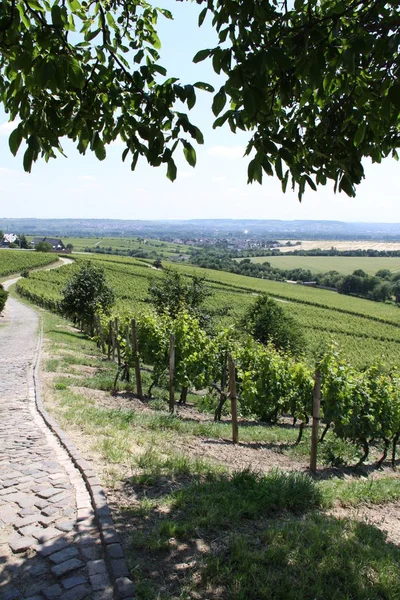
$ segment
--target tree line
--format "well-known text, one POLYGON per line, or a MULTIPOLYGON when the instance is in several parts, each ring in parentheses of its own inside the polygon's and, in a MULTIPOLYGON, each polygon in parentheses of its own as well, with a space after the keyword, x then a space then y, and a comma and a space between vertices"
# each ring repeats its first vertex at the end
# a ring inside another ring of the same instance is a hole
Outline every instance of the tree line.
POLYGON ((191 263, 204 268, 227 271, 236 274, 276 281, 294 281, 304 283, 312 283, 318 286, 330 288, 344 294, 353 295, 372 300, 384 302, 394 299, 396 303, 400 303, 400 273, 393 273, 387 269, 379 269, 374 276, 370 276, 361 269, 357 269, 350 275, 344 275, 334 270, 323 273, 317 273, 310 270, 301 268, 289 269, 284 269, 273 266, 267 261, 259 263, 252 262, 250 258, 244 258, 240 260, 234 260, 230 252, 225 250, 208 249, 210 250, 199 250, 193 253, 191 263))

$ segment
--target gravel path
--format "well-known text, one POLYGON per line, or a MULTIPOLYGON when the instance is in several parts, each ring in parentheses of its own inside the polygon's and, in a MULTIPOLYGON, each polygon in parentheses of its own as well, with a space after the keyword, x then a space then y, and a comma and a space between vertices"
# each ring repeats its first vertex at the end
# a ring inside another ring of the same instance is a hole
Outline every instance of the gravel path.
MULTIPOLYGON (((114 595, 107 571, 99 532, 95 523, 89 495, 80 473, 36 410, 33 380, 33 367, 37 357, 39 324, 38 313, 10 297, 0 321, 0 343, 2 350, 0 356, 0 600, 28 599, 33 600, 80 600, 85 598, 95 600, 111 600, 114 595)), ((9 280, 4 287, 8 287, 16 280, 9 280)))

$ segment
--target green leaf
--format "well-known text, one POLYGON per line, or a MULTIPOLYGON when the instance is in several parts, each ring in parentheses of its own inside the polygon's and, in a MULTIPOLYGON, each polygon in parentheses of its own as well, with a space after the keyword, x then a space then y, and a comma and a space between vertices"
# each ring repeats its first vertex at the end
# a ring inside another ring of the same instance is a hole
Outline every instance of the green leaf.
POLYGON ((191 144, 185 141, 183 141, 184 149, 184 155, 186 160, 190 166, 195 167, 197 158, 196 159, 196 154, 195 150, 191 144))
POLYGON ((214 121, 213 126, 214 129, 218 127, 221 127, 233 113, 235 111, 229 110, 228 110, 221 116, 214 121))
POLYGON ((35 0, 26 0, 26 2, 31 9, 41 12, 45 12, 45 8, 40 3, 35 0))
POLYGON ((51 10, 52 22, 54 26, 60 26, 63 24, 62 11, 60 6, 55 4, 54 3, 51 10))
POLYGON ((203 23, 207 13, 208 9, 207 7, 200 12, 198 20, 198 26, 201 27, 203 23))
POLYGON ((222 87, 219 91, 214 97, 212 105, 212 110, 214 115, 217 116, 223 109, 226 103, 226 95, 224 87, 222 87))
POLYGON ((172 158, 168 161, 167 175, 168 179, 170 179, 171 182, 175 181, 177 174, 177 169, 174 161, 172 158))
POLYGON ((194 56, 193 61, 195 63, 201 62, 202 61, 209 57, 211 53, 211 50, 207 49, 203 49, 205 50, 201 50, 194 56))
POLYGON ((193 108, 196 102, 196 95, 193 86, 189 85, 185 85, 184 89, 185 89, 188 108, 191 109, 193 108))
POLYGON ((283 177, 282 165, 282 161, 280 157, 278 156, 275 162, 275 171, 279 179, 282 181, 283 177))
POLYGON ((246 113, 250 119, 255 115, 257 109, 256 104, 256 100, 251 88, 247 87, 246 87, 243 92, 243 102, 244 108, 246 113))
POLYGON ((305 178, 307 182, 313 191, 317 191, 317 188, 314 182, 311 178, 310 176, 306 175, 305 174, 305 178))
POLYGON ((390 102, 398 109, 400 109, 400 83, 396 81, 389 90, 388 95, 390 102))
POLYGON ((32 165, 33 159, 33 152, 34 152, 32 148, 28 147, 24 154, 23 163, 23 165, 25 172, 31 172, 32 165))
POLYGON ((106 152, 103 141, 101 139, 98 133, 96 132, 93 137, 92 148, 94 151, 97 158, 101 161, 105 159, 106 157, 106 152))
POLYGON ((343 191, 350 197, 355 197, 355 193, 353 184, 349 177, 345 175, 343 175, 339 185, 339 191, 343 191))
POLYGON ((161 49, 161 42, 156 32, 153 32, 153 33, 151 37, 151 42, 154 48, 158 50, 161 49))
POLYGON ((211 93, 215 91, 214 87, 211 85, 207 83, 203 82, 196 82, 196 83, 192 85, 197 88, 211 93))
POLYGON ((252 183, 254 181, 258 181, 261 185, 262 181, 262 168, 260 163, 257 157, 255 157, 255 158, 251 160, 248 166, 248 183, 252 183))
POLYGON ((287 170, 284 177, 282 181, 282 189, 283 193, 286 193, 287 186, 288 182, 289 174, 289 170, 287 170))
POLYGON ((18 127, 10 134, 9 139, 9 147, 13 155, 15 156, 18 151, 19 148, 23 138, 22 132, 22 128, 18 127))
POLYGON ((364 141, 366 130, 366 123, 362 122, 355 133, 353 142, 355 147, 358 147, 364 141))

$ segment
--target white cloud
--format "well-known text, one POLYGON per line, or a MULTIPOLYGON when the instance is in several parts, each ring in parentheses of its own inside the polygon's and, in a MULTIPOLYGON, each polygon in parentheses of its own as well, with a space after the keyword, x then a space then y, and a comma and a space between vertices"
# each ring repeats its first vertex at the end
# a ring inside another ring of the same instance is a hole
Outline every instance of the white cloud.
POLYGON ((6 122, 0 124, 0 136, 9 136, 11 133, 17 126, 20 121, 19 119, 14 120, 16 121, 6 122))
POLYGON ((181 171, 178 169, 177 175, 177 179, 186 179, 191 178, 194 176, 194 172, 186 171, 181 171))
POLYGON ((81 181, 87 183, 92 183, 97 181, 95 177, 90 175, 83 175, 79 177, 79 181, 81 181))
POLYGON ((211 178, 212 183, 222 183, 226 181, 226 176, 215 176, 211 178))
POLYGON ((18 171, 4 167, 0 167, 0 177, 14 177, 18 175, 19 175, 18 171))
POLYGON ((239 159, 243 157, 245 150, 244 146, 224 146, 213 146, 207 149, 207 153, 211 156, 224 158, 231 159, 239 159))

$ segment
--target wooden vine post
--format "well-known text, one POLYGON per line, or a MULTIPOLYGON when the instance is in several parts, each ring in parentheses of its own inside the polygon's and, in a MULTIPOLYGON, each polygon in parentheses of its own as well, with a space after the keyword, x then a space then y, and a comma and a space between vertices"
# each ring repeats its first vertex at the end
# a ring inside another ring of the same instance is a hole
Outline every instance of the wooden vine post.
POLYGON ((99 332, 101 351, 102 349, 103 355, 105 352, 105 345, 103 329, 101 321, 100 315, 98 315, 98 322, 99 332))
MULTIPOLYGON (((126 345, 126 349, 128 355, 129 354, 131 343, 130 338, 130 334, 129 325, 127 322, 125 332, 126 345)), ((125 356, 125 365, 127 381, 129 382, 130 380, 130 366, 129 361, 128 361, 125 356)))
POLYGON ((319 433, 320 414, 321 392, 321 375, 318 367, 315 372, 315 378, 313 398, 313 418, 312 427, 311 444, 310 467, 311 472, 314 474, 316 473, 317 463, 317 452, 319 433))
POLYGON ((141 400, 143 399, 142 386, 140 366, 140 362, 138 352, 137 334, 136 327, 136 320, 132 318, 131 322, 132 340, 132 347, 134 355, 134 362, 136 383, 137 393, 137 397, 141 400))
POLYGON ((121 364, 121 356, 119 339, 118 334, 119 336, 119 323, 118 318, 115 318, 115 339, 117 352, 118 366, 122 365, 121 364))
POLYGON ((115 361, 116 340, 116 339, 114 323, 111 321, 110 320, 111 339, 111 348, 112 352, 111 355, 112 361, 115 361))
POLYGON ((174 412, 175 405, 174 386, 174 382, 175 360, 175 337, 172 333, 170 336, 170 344, 169 367, 169 411, 172 415, 174 412))
POLYGON ((232 430, 232 439, 234 444, 238 443, 239 439, 238 429, 237 410, 237 396, 236 385, 235 364, 230 354, 229 356, 229 392, 231 403, 232 430))

